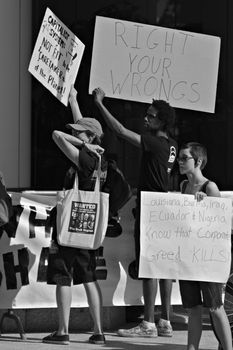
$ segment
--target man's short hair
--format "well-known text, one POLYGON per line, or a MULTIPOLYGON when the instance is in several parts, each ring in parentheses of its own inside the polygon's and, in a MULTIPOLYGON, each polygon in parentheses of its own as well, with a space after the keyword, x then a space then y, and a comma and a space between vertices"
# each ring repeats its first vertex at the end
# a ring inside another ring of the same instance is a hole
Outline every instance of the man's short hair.
POLYGON ((152 105, 157 111, 157 115, 160 120, 162 123, 161 130, 170 133, 172 133, 175 125, 176 116, 175 113, 175 109, 167 102, 163 100, 157 100, 153 99, 152 104, 152 105))
POLYGON ((180 149, 187 149, 187 147, 190 151, 190 153, 194 159, 195 163, 195 165, 200 158, 202 161, 202 163, 200 169, 203 170, 207 163, 207 151, 205 146, 197 142, 188 142, 184 144, 183 144, 180 149))

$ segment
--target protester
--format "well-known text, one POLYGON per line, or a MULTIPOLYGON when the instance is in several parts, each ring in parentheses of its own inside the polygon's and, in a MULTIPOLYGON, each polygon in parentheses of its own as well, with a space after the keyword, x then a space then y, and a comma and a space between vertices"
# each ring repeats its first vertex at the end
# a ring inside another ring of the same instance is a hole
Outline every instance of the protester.
MULTIPOLYGON (((188 309, 189 316, 188 327, 188 341, 187 350, 196 350, 199 348, 199 344, 202 332, 202 307, 208 308, 210 313, 214 329, 219 340, 224 350, 232 350, 232 337, 229 323, 222 302, 222 295, 223 285, 219 283, 201 281, 188 281, 180 280, 180 288, 183 306, 188 309)), ((181 184, 181 192, 187 194, 193 194, 198 201, 203 199, 206 196, 220 197, 220 193, 216 184, 205 177, 202 172, 207 162, 207 153, 204 146, 195 142, 191 142, 183 145, 180 150, 178 160, 180 172, 182 175, 186 175, 188 179, 183 181, 181 184)))
MULTIPOLYGON (((225 287, 224 300, 224 301, 223 305, 227 315, 230 326, 232 337, 233 335, 233 321, 232 317, 233 311, 233 257, 233 226, 232 224, 231 239, 231 263, 230 274, 225 287)), ((220 338, 219 340, 214 327, 214 331, 217 338, 219 342, 219 346, 218 350, 223 350, 223 348, 220 343, 220 338)))
MULTIPOLYGON (((103 104, 103 100, 105 95, 102 89, 96 88, 93 92, 94 100, 108 126, 120 137, 131 143, 142 150, 142 159, 140 169, 140 176, 138 188, 135 227, 135 248, 137 267, 138 271, 140 248, 140 191, 154 191, 165 192, 168 190, 169 175, 175 160, 177 151, 177 144, 170 136, 170 131, 174 125, 175 117, 175 111, 167 102, 160 100, 154 100, 147 110, 144 122, 146 131, 145 134, 141 135, 127 129, 120 123, 116 120, 103 104)), ((154 317, 154 307, 157 290, 157 279, 143 279, 144 313, 144 320, 136 327, 129 329, 122 329, 118 330, 118 335, 125 337, 133 337, 137 336, 144 337, 155 337, 159 334, 161 336, 172 336, 172 329, 169 318, 171 293, 172 287, 172 280, 160 280, 160 286, 162 305, 162 309, 161 318, 158 323, 158 330, 155 324, 154 317)))
POLYGON ((4 227, 4 228, 7 232, 12 225, 12 224, 15 220, 13 219, 14 211, 11 198, 7 191, 3 174, 0 171, 0 227, 4 227))
MULTIPOLYGON (((96 251, 61 246, 57 243, 56 234, 56 211, 54 211, 53 232, 52 236, 53 240, 50 250, 48 266, 47 284, 56 284, 56 298, 58 310, 58 330, 43 338, 43 342, 67 345, 69 342, 69 321, 71 302, 72 297, 71 290, 71 283, 73 279, 73 285, 83 284, 86 292, 91 314, 94 322, 94 327, 93 334, 89 339, 89 343, 100 344, 105 344, 105 337, 103 333, 102 308, 102 296, 101 291, 96 279, 96 251)), ((102 153, 104 149, 99 146, 101 142, 101 138, 103 134, 101 125, 95 118, 82 118, 76 98, 76 91, 72 86, 69 99, 75 123, 66 125, 72 131, 72 135, 57 130, 53 132, 53 139, 60 149, 73 164, 65 179, 65 189, 69 189, 73 187, 75 172, 77 172, 79 179, 79 189, 88 191, 94 190, 95 178, 93 178, 93 171, 98 168, 99 158, 98 154, 102 153)), ((101 189, 106 184, 107 170, 107 162, 101 156, 101 189)))

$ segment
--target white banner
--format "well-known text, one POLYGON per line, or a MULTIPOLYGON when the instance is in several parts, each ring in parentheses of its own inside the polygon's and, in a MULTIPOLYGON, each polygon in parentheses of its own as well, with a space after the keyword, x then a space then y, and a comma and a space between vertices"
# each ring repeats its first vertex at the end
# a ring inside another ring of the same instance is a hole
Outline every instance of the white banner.
POLYGON ((198 203, 192 195, 168 193, 141 192, 141 244, 140 267, 139 273, 140 277, 144 277, 171 278, 183 280, 197 280, 201 281, 226 282, 230 273, 231 255, 231 228, 232 202, 230 198, 224 198, 206 197, 198 203))
POLYGON ((64 104, 67 106, 68 102, 68 98, 71 86, 75 81, 83 53, 84 49, 84 45, 69 29, 69 28, 58 19, 49 8, 47 8, 33 52, 29 66, 29 72, 38 80, 55 96, 64 104))
MULTIPOLYGON (((11 194, 16 214, 16 220, 17 230, 12 232, 0 230, 0 308, 45 308, 56 307, 55 296, 55 286, 47 285, 46 280, 46 273, 51 233, 51 228, 48 223, 51 208, 56 204, 56 192, 30 192, 11 194)), ((135 204, 135 196, 120 211, 122 232, 116 226, 111 235, 105 238, 104 243, 99 252, 99 256, 97 260, 97 276, 103 295, 104 306, 139 305, 143 304, 141 281, 135 280, 129 271, 134 258, 134 219, 131 211, 135 204)), ((72 307, 87 307, 87 301, 84 286, 73 286, 72 307)), ((172 304, 181 304, 178 282, 173 282, 172 304)), ((160 305, 160 295, 157 296, 156 305, 160 305)))
POLYGON ((174 107, 209 112, 213 113, 215 108, 216 91, 220 50, 220 38, 207 35, 131 22, 127 21, 97 16, 96 19, 89 89, 89 94, 97 87, 101 87, 108 97, 151 103, 153 98, 166 100, 174 107))

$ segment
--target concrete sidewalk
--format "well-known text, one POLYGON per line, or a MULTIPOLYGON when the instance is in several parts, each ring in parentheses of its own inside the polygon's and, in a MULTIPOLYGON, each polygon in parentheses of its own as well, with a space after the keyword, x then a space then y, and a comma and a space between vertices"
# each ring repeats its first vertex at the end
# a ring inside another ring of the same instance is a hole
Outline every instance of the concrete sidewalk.
MULTIPOLYGON (((171 321, 173 328, 173 337, 169 338, 164 337, 150 338, 127 338, 119 337, 116 333, 117 328, 130 328, 136 326, 143 318, 142 312, 144 307, 137 307, 115 308, 104 312, 104 325, 106 340, 106 345, 99 345, 89 344, 88 340, 91 334, 92 322, 87 321, 90 316, 88 310, 78 309, 73 310, 73 316, 70 323, 70 345, 43 344, 41 339, 57 329, 57 315, 52 308, 49 312, 45 312, 33 313, 33 320, 30 316, 30 322, 25 322, 25 333, 20 331, 20 329, 15 328, 16 324, 12 320, 7 317, 2 330, 2 336, 0 332, 0 349, 13 350, 22 349, 49 350, 65 348, 69 350, 91 350, 101 348, 108 350, 150 350, 154 349, 159 350, 186 350, 187 334, 187 314, 184 309, 178 306, 173 308, 171 316, 171 321), (54 318, 54 322, 49 321, 54 318), (117 318, 119 322, 115 322, 117 318)), ((211 350, 217 350, 218 344, 211 328, 208 312, 204 312, 202 321, 203 327, 200 349, 211 350)), ((155 321, 158 321, 160 314, 159 307, 155 313, 155 321)))
MULTIPOLYGON (((49 333, 30 333, 26 335, 26 340, 21 340, 19 334, 3 334, 0 337, 0 349, 4 349, 15 350, 19 349, 23 350, 27 349, 42 350, 57 350, 65 348, 69 350, 91 350, 101 348, 108 350, 150 350, 154 349, 159 350, 186 350, 187 330, 181 329, 183 330, 176 329, 172 338, 163 337, 151 338, 124 338, 117 336, 114 331, 105 333, 106 337, 106 345, 94 345, 88 343, 88 339, 91 333, 70 333, 70 345, 61 345, 45 344, 41 342, 41 339, 49 333)), ((202 335, 200 349, 210 350, 217 349, 218 345, 216 340, 212 331, 208 329, 204 329, 202 335)), ((134 326, 135 324, 131 325, 127 324, 126 327, 134 326)))

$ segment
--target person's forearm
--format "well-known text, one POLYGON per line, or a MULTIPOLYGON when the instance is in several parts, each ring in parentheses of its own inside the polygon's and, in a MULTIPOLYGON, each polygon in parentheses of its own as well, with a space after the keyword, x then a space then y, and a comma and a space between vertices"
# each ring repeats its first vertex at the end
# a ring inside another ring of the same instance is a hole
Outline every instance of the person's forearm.
POLYGON ((124 132, 124 126, 117 120, 115 118, 108 110, 103 104, 102 102, 98 101, 96 101, 96 104, 108 126, 108 127, 119 135, 122 135, 124 132))
MULTIPOLYGON (((65 150, 71 145, 75 147, 77 151, 77 147, 79 150, 85 148, 89 151, 92 152, 98 156, 102 154, 103 154, 104 150, 101 146, 94 144, 90 144, 73 136, 60 131, 54 130, 56 131, 53 131, 52 137, 57 146, 65 153, 64 149, 65 150)), ((75 158, 75 156, 73 159, 67 155, 73 162, 75 158)), ((71 154, 71 151, 69 151, 69 154, 71 154)))
POLYGON ((83 117, 80 110, 79 105, 76 99, 72 97, 71 98, 70 96, 69 101, 71 108, 74 122, 75 122, 83 118, 83 117))
POLYGON ((72 135, 64 133, 64 132, 59 131, 55 130, 52 135, 54 141, 58 144, 59 142, 66 141, 70 142, 73 145, 79 147, 83 146, 84 142, 76 137, 72 135))

